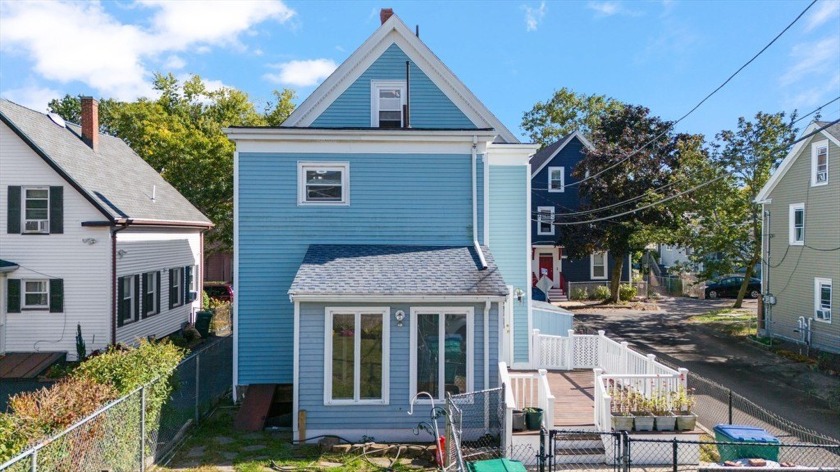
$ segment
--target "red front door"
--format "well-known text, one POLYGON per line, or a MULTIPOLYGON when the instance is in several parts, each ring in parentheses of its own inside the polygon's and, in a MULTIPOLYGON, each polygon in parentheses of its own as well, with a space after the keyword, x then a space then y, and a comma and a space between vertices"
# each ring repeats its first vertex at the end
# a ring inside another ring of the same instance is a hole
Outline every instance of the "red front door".
POLYGON ((554 280, 553 259, 553 255, 549 254, 540 254, 539 259, 539 270, 538 279, 540 279, 544 276, 548 277, 549 279, 554 280))

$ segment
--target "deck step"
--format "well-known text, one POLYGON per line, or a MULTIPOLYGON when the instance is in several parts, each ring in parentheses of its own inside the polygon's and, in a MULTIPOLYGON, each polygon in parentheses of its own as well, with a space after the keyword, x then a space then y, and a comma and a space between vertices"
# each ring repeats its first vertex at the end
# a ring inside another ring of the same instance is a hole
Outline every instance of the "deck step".
POLYGON ((582 449, 586 450, 599 449, 603 449, 603 442, 600 438, 590 439, 574 438, 576 439, 566 439, 556 440, 556 446, 558 450, 578 450, 582 449))
POLYGON ((606 461, 606 452, 602 447, 600 451, 595 449, 566 449, 555 452, 555 462, 559 464, 604 464, 606 461))

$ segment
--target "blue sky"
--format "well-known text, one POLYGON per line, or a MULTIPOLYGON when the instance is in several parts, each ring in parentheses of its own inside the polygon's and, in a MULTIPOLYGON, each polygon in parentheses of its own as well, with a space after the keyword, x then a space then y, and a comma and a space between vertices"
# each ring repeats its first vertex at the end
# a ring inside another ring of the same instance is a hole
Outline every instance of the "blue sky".
MULTIPOLYGON (((269 99, 273 89, 294 88, 300 101, 377 28, 380 7, 391 7, 410 27, 419 24, 421 38, 491 110, 518 136, 523 113, 564 85, 578 92, 605 94, 629 103, 642 104, 664 119, 677 119, 745 62, 802 11, 810 1, 642 1, 598 0, 574 2, 539 1, 357 2, 298 1, 210 2, 151 0, 95 2, 0 1, 0 95, 39 110, 45 110, 48 99, 70 93, 127 99, 152 95, 150 84, 153 72, 171 72, 180 77, 198 73, 212 87, 226 85, 246 91, 257 104, 269 99)), ((707 103, 679 125, 678 130, 712 135, 722 129, 735 127, 738 116, 752 116, 758 111, 808 111, 840 95, 840 0, 819 0, 790 31, 707 103)), ((840 119, 840 100, 824 110, 823 119, 840 119)))

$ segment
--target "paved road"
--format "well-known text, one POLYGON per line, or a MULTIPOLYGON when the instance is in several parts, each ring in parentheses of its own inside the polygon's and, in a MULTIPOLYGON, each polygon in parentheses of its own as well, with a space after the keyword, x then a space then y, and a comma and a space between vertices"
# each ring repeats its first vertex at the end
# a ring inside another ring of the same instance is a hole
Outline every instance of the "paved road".
MULTIPOLYGON (((840 439, 840 412, 829 410, 827 403, 808 394, 809 390, 832 388, 840 390, 840 379, 813 372, 807 366, 784 359, 761 348, 742 342, 735 342, 723 335, 685 322, 688 317, 731 305, 732 300, 699 300, 686 298, 666 299, 659 303, 660 311, 643 311, 595 308, 575 311, 577 321, 595 329, 603 329, 614 339, 626 341, 639 350, 687 368, 691 371, 730 388, 770 411, 825 435, 840 439)), ((755 308, 755 301, 745 302, 745 308, 755 308)))

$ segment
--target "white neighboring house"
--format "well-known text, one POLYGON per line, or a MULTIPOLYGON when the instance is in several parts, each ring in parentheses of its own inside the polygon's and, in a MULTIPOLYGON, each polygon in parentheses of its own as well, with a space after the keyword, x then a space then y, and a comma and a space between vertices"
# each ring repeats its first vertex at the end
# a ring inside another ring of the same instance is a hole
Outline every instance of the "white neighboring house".
POLYGON ((0 294, 0 354, 8 352, 66 351, 70 360, 76 359, 76 331, 79 324, 89 353, 113 343, 132 344, 145 337, 163 337, 180 329, 200 306, 203 233, 214 225, 122 140, 98 133, 98 102, 88 97, 82 99, 82 126, 70 124, 53 115, 40 113, 6 100, 0 100, 0 294))

